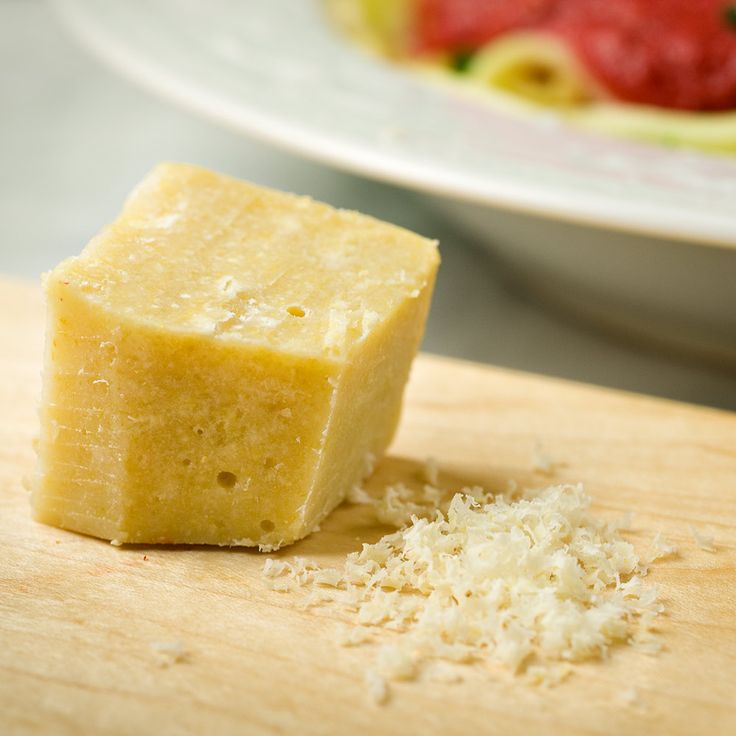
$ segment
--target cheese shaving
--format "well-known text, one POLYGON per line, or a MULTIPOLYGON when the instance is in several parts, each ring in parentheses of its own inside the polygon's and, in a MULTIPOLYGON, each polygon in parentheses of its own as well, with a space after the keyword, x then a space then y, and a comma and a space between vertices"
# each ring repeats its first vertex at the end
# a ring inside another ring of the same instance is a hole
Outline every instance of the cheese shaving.
POLYGON ((369 629, 362 627, 346 627, 338 633, 337 641, 341 645, 347 647, 357 646, 372 641, 371 633, 369 629))
POLYGON ((359 485, 354 485, 348 492, 346 496, 346 501, 351 504, 356 505, 368 505, 373 503, 373 499, 363 487, 359 485))
POLYGON ((377 668, 382 675, 391 680, 411 680, 415 678, 417 674, 417 666, 414 654, 407 648, 401 646, 390 644, 392 645, 384 645, 379 651, 376 661, 377 668))
POLYGON ((703 534, 692 525, 690 525, 689 528, 697 546, 703 550, 711 553, 716 552, 716 548, 715 541, 713 536, 703 534))
POLYGON ((447 684, 454 684, 464 681, 461 673, 452 665, 443 661, 438 661, 428 668, 427 675, 427 679, 432 682, 447 684))
POLYGON ((639 701, 638 693, 636 689, 632 687, 621 691, 620 695, 620 699, 623 704, 630 707, 637 705, 639 701))
POLYGON ((379 705, 385 704, 388 700, 389 696, 389 692, 387 683, 385 679, 373 670, 367 670, 365 674, 365 683, 369 694, 373 702, 379 705))
POLYGON ((441 490, 429 484, 425 484, 419 493, 402 483, 397 483, 386 487, 382 497, 375 502, 375 511, 377 519, 383 523, 399 528, 403 528, 410 523, 413 517, 425 518, 433 516, 440 508, 444 495, 441 490))
POLYGON ((189 653, 183 642, 176 641, 157 641, 151 642, 149 646, 156 658, 158 665, 163 668, 169 667, 177 663, 186 662, 189 657, 189 653))
POLYGON ((439 484, 439 465, 436 459, 430 456, 426 459, 424 467, 424 478, 428 484, 435 487, 439 484))
POLYGON ((644 556, 643 561, 650 563, 656 560, 676 555, 678 554, 678 547, 665 539, 661 532, 657 532, 648 551, 644 556))
POLYGON ((572 674, 573 668, 570 663, 565 662, 549 666, 532 665, 528 667, 525 674, 527 682, 531 684, 547 687, 551 687, 559 684, 566 679, 572 674))
POLYGON ((544 451, 542 446, 539 442, 535 442, 532 451, 532 469, 543 474, 549 475, 553 473, 556 464, 552 458, 544 451))

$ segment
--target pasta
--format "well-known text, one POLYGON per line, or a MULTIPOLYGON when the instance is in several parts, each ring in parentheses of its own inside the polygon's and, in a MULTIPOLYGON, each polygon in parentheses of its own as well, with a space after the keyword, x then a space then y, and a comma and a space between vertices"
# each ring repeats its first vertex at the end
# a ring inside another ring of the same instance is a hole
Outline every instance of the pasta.
POLYGON ((467 64, 467 77, 471 82, 516 95, 529 102, 556 107, 567 107, 576 106, 589 102, 594 96, 594 85, 575 58, 560 41, 546 34, 530 32, 508 34, 481 48, 467 64))

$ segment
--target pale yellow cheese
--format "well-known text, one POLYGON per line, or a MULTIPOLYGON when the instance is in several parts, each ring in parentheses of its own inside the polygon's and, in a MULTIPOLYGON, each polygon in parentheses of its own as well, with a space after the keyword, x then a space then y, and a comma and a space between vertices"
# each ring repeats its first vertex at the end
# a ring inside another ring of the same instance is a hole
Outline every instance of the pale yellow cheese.
POLYGON ((404 383, 422 334, 439 259, 435 242, 354 212, 340 211, 310 199, 276 192, 186 165, 168 164, 157 167, 133 192, 118 219, 91 242, 80 256, 61 263, 47 278, 48 318, 38 469, 33 496, 35 517, 44 522, 120 542, 280 546, 307 535, 367 472, 366 459, 383 454, 397 426, 404 383))

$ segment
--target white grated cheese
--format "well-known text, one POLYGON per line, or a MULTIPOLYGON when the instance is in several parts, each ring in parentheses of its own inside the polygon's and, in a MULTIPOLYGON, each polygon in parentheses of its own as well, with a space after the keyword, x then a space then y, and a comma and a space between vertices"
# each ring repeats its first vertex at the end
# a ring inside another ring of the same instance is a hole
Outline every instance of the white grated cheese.
POLYGON ((443 491, 429 484, 424 485, 419 494, 401 482, 386 487, 382 497, 375 502, 375 511, 377 519, 386 524, 400 528, 410 523, 413 517, 423 518, 432 517, 439 509, 444 495, 443 491))
POLYGON ((426 459, 424 467, 424 480, 432 486, 437 486, 439 482, 439 465, 436 459, 430 456, 426 459))
POLYGON ((446 662, 440 660, 435 662, 428 668, 427 677, 428 681, 448 684, 455 684, 463 681, 463 677, 456 667, 446 662))
MULTIPOLYGON (((627 642, 651 654, 660 646, 652 631, 655 618, 662 610, 653 587, 644 585, 645 570, 630 543, 620 537, 618 529, 630 520, 603 522, 589 514, 590 499, 579 485, 559 485, 531 492, 514 501, 469 487, 447 499, 443 491, 430 485, 417 492, 402 484, 392 484, 373 505, 378 519, 401 528, 347 556, 342 569, 323 569, 303 559, 265 561, 264 575, 273 582, 283 579, 309 591, 327 586, 335 592, 335 604, 353 614, 355 622, 365 627, 380 627, 401 633, 395 644, 382 647, 366 680, 375 702, 384 702, 385 680, 414 679, 426 665, 436 666, 438 660, 460 663, 484 661, 522 675, 531 683, 554 686, 570 674, 574 662, 606 656, 612 645, 627 642)), ((651 559, 675 552, 673 547, 657 534, 651 559)))
POLYGON ((637 705, 639 701, 637 689, 633 688, 634 687, 623 690, 620 694, 620 698, 623 704, 630 707, 637 705))
POLYGON ((150 647, 156 658, 158 665, 164 669, 174 664, 187 661, 189 657, 189 652, 181 641, 176 640, 174 641, 155 641, 150 643, 150 647))
POLYGON ((375 469, 376 461, 376 457, 373 453, 369 452, 365 454, 364 463, 364 467, 363 474, 365 478, 372 475, 375 469))
POLYGON ((337 639, 339 644, 346 647, 357 646, 372 641, 370 629, 363 627, 354 627, 346 627, 339 632, 337 639))
POLYGON ((385 679, 375 671, 370 669, 366 671, 364 679, 369 694, 373 702, 380 705, 384 704, 388 701, 389 695, 388 685, 385 679))
POLYGON ((394 644, 384 645, 379 651, 376 660, 376 664, 378 669, 381 674, 390 680, 414 680, 417 674, 417 666, 414 656, 404 648, 394 644))
POLYGON ((565 662, 556 665, 548 666, 530 665, 525 672, 525 680, 531 684, 547 687, 551 687, 559 684, 570 676, 574 670, 570 663, 565 662))
POLYGON ((335 600, 335 596, 320 589, 315 590, 311 590, 302 602, 300 608, 303 610, 321 605, 327 603, 333 602, 335 600))
POLYGON ((316 569, 312 579, 316 584, 334 587, 338 587, 342 580, 342 576, 340 571, 335 569, 326 569, 316 569))
POLYGON ((532 469, 543 474, 549 475, 553 473, 556 464, 552 458, 544 451, 541 443, 537 441, 534 445, 532 451, 532 469))
POLYGON ((716 552, 716 548, 715 541, 713 536, 703 534, 696 529, 692 524, 689 528, 697 546, 703 550, 711 553, 716 552))
POLYGON ((678 554, 678 547, 665 539, 661 532, 657 532, 653 540, 649 549, 643 558, 643 562, 650 563, 660 559, 676 555, 678 554))
POLYGON ((268 558, 264 563, 262 573, 270 588, 282 592, 286 592, 303 586, 308 582, 313 582, 315 572, 319 569, 317 565, 302 557, 295 557, 290 561, 268 558))
MULTIPOLYGON (((372 496, 360 485, 356 484, 346 493, 346 501, 351 504, 358 505, 370 505, 374 503, 372 496)), ((367 452, 364 458, 364 463, 362 475, 364 479, 373 474, 375 468, 376 458, 373 453, 367 452)))
POLYGON ((348 492, 346 496, 347 502, 354 505, 367 505, 372 504, 374 500, 362 486, 358 485, 354 485, 348 492))

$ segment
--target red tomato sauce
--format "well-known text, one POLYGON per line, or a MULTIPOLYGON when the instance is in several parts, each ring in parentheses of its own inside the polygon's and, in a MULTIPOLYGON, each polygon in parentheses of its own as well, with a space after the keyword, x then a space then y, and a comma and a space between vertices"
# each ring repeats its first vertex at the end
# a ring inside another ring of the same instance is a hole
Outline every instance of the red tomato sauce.
POLYGON ((522 30, 540 30, 553 33, 565 41, 590 73, 611 96, 624 101, 685 110, 717 110, 736 109, 736 1, 722 0, 416 0, 416 13, 411 42, 412 50, 418 54, 446 51, 470 51, 505 33, 522 30))

